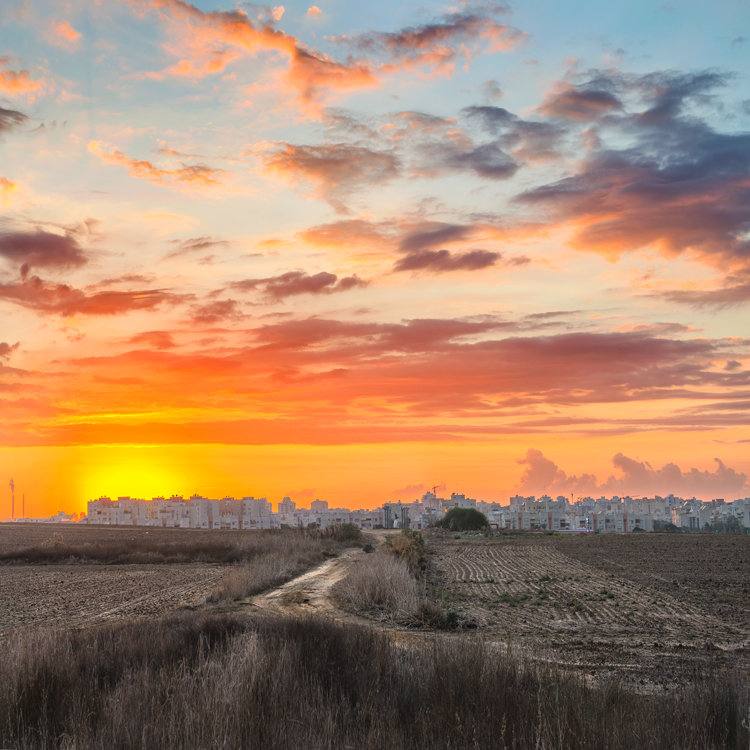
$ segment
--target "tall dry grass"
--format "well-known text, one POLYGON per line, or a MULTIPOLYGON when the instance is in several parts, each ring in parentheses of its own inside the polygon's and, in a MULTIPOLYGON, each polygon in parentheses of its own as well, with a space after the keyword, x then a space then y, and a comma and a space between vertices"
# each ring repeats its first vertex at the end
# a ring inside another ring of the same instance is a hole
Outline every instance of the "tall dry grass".
POLYGON ((152 539, 148 537, 149 529, 139 529, 142 533, 131 539, 109 539, 103 541, 67 543, 64 533, 54 532, 50 538, 37 544, 0 553, 0 563, 29 563, 34 564, 57 563, 149 564, 202 562, 207 563, 233 563, 246 562, 258 557, 273 555, 293 556, 298 549, 303 557, 312 551, 333 552, 345 545, 360 542, 361 532, 349 523, 323 530, 311 529, 289 529, 246 531, 208 531, 184 530, 192 532, 183 539, 160 538, 159 529, 152 539))
POLYGON ((398 535, 388 537, 384 545, 367 558, 360 560, 334 588, 334 593, 342 607, 351 611, 393 621, 404 625, 443 628, 456 627, 453 618, 426 595, 427 589, 424 573, 427 567, 427 559, 423 538, 419 532, 407 529, 398 535))
POLYGON ((414 646, 396 645, 385 635, 363 628, 313 620, 212 617, 192 613, 159 621, 23 639, 9 644, 0 663, 0 747, 24 749, 229 748, 363 750, 460 750, 464 748, 546 748, 606 750, 693 750, 715 748, 746 750, 749 736, 741 723, 748 701, 747 684, 718 672, 678 695, 638 696, 613 683, 603 689, 590 689, 580 680, 547 667, 541 668, 506 657, 478 639, 431 637, 414 646))
POLYGON ((355 545, 361 541, 362 535, 358 527, 350 524, 342 524, 322 530, 284 530, 269 538, 276 542, 273 546, 257 550, 255 554, 245 561, 232 567, 209 597, 209 601, 230 601, 244 598, 283 584, 324 560, 339 553, 345 547, 355 545))
POLYGON ((416 618, 421 598, 419 587, 406 562, 380 549, 357 563, 336 587, 336 595, 346 603, 348 607, 357 611, 376 612, 392 619, 416 618))

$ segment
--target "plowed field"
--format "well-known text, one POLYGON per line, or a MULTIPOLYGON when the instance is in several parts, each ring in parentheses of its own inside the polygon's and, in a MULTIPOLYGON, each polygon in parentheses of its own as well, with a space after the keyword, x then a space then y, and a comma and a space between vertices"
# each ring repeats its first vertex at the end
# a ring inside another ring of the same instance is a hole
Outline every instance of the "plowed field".
POLYGON ((434 594, 458 611, 465 625, 473 625, 530 654, 570 665, 598 678, 616 672, 619 677, 646 686, 666 686, 689 679, 691 673, 710 664, 719 668, 736 666, 747 672, 750 662, 750 634, 747 593, 750 537, 693 537, 644 534, 566 538, 521 536, 484 541, 433 539, 430 544, 434 594), (698 562, 687 555, 686 540, 696 551, 698 562), (719 610, 714 599, 725 602, 719 610), (693 576, 691 566, 700 568, 693 576))
POLYGON ((12 632, 41 627, 76 628, 119 618, 157 616, 180 607, 200 605, 226 571, 225 566, 202 564, 154 565, 111 566, 87 565, 3 566, 0 570, 0 639, 12 632))

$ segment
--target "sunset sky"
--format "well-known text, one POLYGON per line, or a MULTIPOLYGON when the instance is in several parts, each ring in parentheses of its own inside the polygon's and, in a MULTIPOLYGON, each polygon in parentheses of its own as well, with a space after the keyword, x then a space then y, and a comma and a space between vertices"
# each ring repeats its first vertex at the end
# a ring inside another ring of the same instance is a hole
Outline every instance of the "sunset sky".
POLYGON ((750 11, 748 0, 657 0, 438 4, 339 1, 271 6, 211 0, 3 0, 0 17, 0 518, 11 516, 10 478, 15 480, 17 515, 24 492, 28 516, 84 511, 86 501, 102 494, 147 497, 163 494, 290 496, 303 506, 316 496, 352 509, 419 497, 431 485, 507 504, 510 494, 675 494, 733 498, 750 494, 750 11))

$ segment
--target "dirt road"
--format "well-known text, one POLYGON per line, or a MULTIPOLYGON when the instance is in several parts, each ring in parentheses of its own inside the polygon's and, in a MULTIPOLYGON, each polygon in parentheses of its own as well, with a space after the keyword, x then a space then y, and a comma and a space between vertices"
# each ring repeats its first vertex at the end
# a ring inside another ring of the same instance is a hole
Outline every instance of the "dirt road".
POLYGON ((248 600, 247 604, 278 614, 323 614, 338 620, 348 617, 335 604, 331 592, 334 585, 345 577, 352 562, 366 555, 361 548, 347 550, 339 556, 329 560, 276 589, 268 591, 248 600))

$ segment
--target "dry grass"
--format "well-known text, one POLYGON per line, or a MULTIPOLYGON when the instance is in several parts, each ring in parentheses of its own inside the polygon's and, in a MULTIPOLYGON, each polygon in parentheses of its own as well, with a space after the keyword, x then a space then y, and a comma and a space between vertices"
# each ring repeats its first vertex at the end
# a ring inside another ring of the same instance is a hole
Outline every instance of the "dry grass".
POLYGON ((593 690, 571 675, 514 661, 475 639, 435 637, 413 647, 396 647, 388 637, 368 629, 312 620, 259 618, 252 620, 200 616, 193 613, 158 621, 14 641, 0 662, 0 746, 11 748, 74 748, 78 750, 132 748, 299 748, 420 750, 478 748, 545 748, 615 750, 691 750, 714 748, 747 749, 748 735, 741 723, 747 707, 747 689, 729 675, 716 674, 678 695, 638 696, 613 684, 593 690))
POLYGON ((280 553, 289 556, 299 549, 304 555, 312 549, 333 551, 343 544, 356 543, 360 538, 360 531, 349 524, 324 530, 281 529, 238 532, 229 531, 168 530, 168 535, 160 534, 160 530, 140 529, 127 537, 108 537, 101 541, 96 540, 96 529, 91 530, 91 540, 67 542, 65 532, 53 531, 49 537, 34 545, 0 551, 0 563, 54 564, 61 563, 143 564, 186 563, 196 562, 229 564, 249 561, 256 558, 280 553), (182 531, 194 533, 179 534, 182 531))
POLYGON ((385 551, 379 550, 357 564, 337 586, 336 594, 354 610, 376 612, 392 619, 412 618, 416 616, 420 600, 420 594, 417 583, 406 562, 385 551))
POLYGON ((344 547, 354 545, 361 541, 361 531, 355 526, 347 524, 323 530, 285 530, 274 537, 278 543, 271 548, 263 550, 230 570, 215 591, 209 596, 209 601, 230 601, 244 598, 283 584, 329 557, 334 556, 344 547))
POLYGON ((368 558, 359 562, 334 588, 335 595, 343 608, 362 614, 366 614, 412 626, 454 627, 454 619, 439 606, 426 597, 426 585, 423 575, 427 562, 422 536, 418 532, 406 530, 401 534, 387 538, 384 548, 379 549, 368 558))

